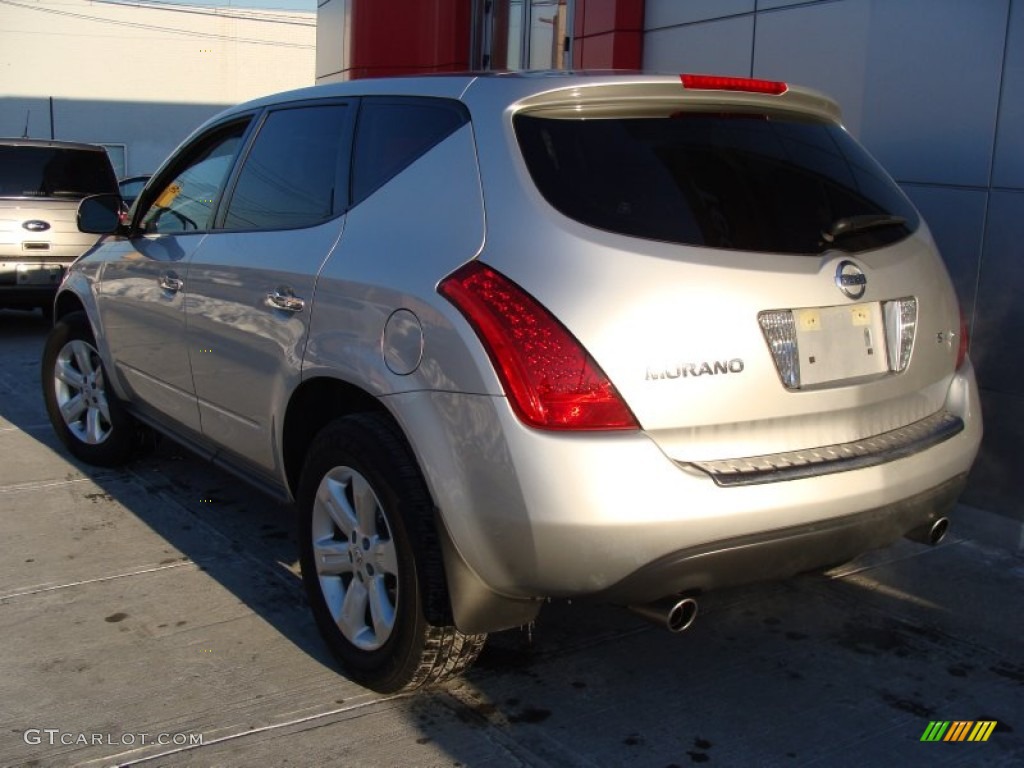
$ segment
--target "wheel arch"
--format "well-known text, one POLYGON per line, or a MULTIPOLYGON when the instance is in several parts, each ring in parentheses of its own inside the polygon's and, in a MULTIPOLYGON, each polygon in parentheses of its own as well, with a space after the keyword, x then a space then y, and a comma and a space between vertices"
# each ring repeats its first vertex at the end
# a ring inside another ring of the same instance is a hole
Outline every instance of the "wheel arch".
POLYGON ((62 291, 57 296, 54 303, 54 314, 53 319, 55 323, 69 314, 77 311, 81 311, 89 314, 84 303, 78 295, 70 291, 62 291))
POLYGON ((44 343, 40 373, 46 411, 58 437, 73 455, 85 462, 96 466, 115 467, 129 462, 143 446, 145 434, 114 391, 113 380, 98 348, 95 331, 87 314, 79 304, 71 303, 54 324, 44 343), (73 370, 77 373, 73 377, 68 374, 73 370), (65 405, 75 404, 65 411, 65 405))
MULTIPOLYGON (((108 381, 115 394, 127 403, 131 401, 130 390, 121 376, 118 368, 114 363, 114 359, 103 329, 93 293, 83 293, 79 290, 68 289, 66 282, 64 288, 57 295, 54 302, 52 323, 56 324, 71 314, 81 312, 85 314, 93 333, 97 349, 107 368, 108 381)), ((68 282, 72 282, 78 276, 71 271, 68 282)))
POLYGON ((346 415, 362 412, 384 413, 394 422, 393 417, 380 401, 366 390, 343 380, 327 377, 317 377, 305 381, 293 392, 286 409, 282 437, 282 455, 288 489, 292 498, 297 498, 301 474, 310 445, 318 432, 329 423, 346 415))

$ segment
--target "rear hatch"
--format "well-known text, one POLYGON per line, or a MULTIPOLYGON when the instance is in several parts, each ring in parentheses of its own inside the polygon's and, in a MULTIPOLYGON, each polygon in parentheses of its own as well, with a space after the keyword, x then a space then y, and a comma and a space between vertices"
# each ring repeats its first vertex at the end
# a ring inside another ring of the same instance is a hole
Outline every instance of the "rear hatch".
POLYGON ((851 444, 934 417, 940 421, 957 358, 961 326, 954 292, 930 236, 912 205, 878 164, 842 129, 834 103, 810 91, 780 87, 761 93, 684 86, 678 81, 546 93, 520 104, 512 126, 532 184, 533 206, 550 206, 531 235, 533 246, 558 251, 558 259, 518 259, 505 247, 499 224, 484 259, 519 283, 563 322, 608 376, 644 430, 674 459, 693 463, 851 444))

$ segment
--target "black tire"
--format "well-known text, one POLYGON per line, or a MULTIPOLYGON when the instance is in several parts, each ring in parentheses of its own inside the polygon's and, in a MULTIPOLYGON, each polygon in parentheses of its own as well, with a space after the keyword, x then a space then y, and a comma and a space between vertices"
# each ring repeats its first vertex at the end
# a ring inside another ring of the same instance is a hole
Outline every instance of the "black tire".
POLYGON ((89 464, 112 467, 129 462, 140 443, 141 430, 109 387, 107 377, 85 312, 75 312, 66 316, 54 325, 46 340, 42 361, 42 386, 46 408, 52 425, 62 442, 74 456, 89 464))
POLYGON ((482 649, 486 635, 467 635, 454 628, 430 495, 413 455, 392 420, 381 414, 354 414, 332 422, 317 435, 309 451, 298 490, 302 578, 318 627, 330 650, 353 681, 381 693, 406 691, 442 681, 469 667, 482 649))

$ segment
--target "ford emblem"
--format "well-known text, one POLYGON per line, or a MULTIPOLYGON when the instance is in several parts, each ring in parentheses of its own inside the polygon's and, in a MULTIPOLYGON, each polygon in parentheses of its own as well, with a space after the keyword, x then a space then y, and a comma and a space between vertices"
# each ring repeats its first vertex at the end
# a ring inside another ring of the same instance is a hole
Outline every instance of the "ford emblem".
POLYGON ((48 230, 50 227, 50 223, 40 220, 30 220, 23 223, 23 228, 32 232, 40 232, 48 230))

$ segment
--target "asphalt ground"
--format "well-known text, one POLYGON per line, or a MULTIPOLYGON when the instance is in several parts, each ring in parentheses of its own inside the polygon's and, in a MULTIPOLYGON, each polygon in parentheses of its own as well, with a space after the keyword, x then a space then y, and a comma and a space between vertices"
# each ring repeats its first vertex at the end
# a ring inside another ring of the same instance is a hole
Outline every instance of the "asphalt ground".
POLYGON ((169 442, 122 470, 95 469, 70 460, 47 423, 40 393, 39 360, 47 325, 39 314, 0 312, 0 732, 0 765, 316 766, 829 766, 1024 766, 1024 567, 1019 530, 997 516, 960 506, 946 542, 931 548, 905 541, 824 574, 707 595, 692 630, 675 636, 619 608, 577 602, 548 605, 534 627, 493 635, 477 665, 460 679, 440 688, 396 698, 371 693, 341 676, 318 637, 300 588, 292 508, 267 499, 169 442), (986 741, 921 741, 933 722, 993 722, 986 741))

